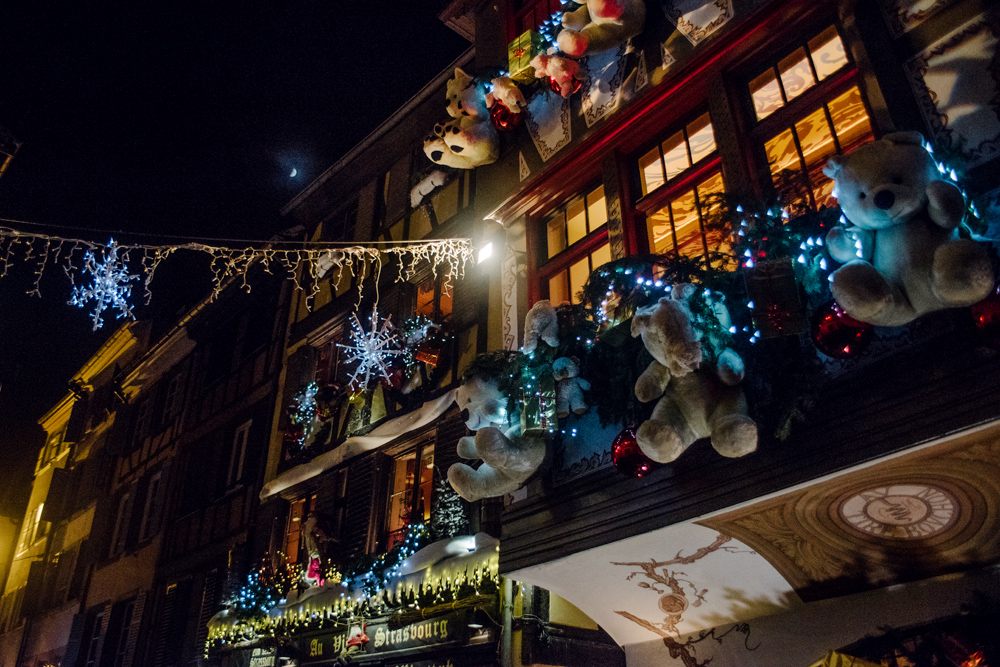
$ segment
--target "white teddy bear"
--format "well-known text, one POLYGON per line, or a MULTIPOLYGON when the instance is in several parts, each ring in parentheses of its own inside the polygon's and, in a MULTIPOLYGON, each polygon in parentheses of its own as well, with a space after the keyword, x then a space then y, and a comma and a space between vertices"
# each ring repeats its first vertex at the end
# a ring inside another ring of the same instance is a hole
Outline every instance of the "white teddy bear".
POLYGON ((659 462, 672 462, 698 439, 709 437, 715 450, 725 457, 741 457, 755 450, 757 445, 757 426, 748 415, 745 394, 736 384, 743 379, 744 369, 742 359, 732 350, 728 348, 721 353, 715 367, 705 367, 702 362, 702 347, 692 326, 692 314, 686 301, 695 290, 690 284, 674 287, 671 297, 663 297, 654 305, 637 310, 632 322, 632 337, 640 337, 654 359, 635 383, 635 396, 643 403, 658 400, 650 418, 639 427, 636 434, 638 446, 650 458, 659 462))
POLYGON ((526 314, 524 329, 524 343, 521 349, 527 354, 532 354, 536 349, 540 339, 554 349, 559 346, 558 329, 558 317, 555 309, 548 300, 538 300, 526 314))
POLYGON ((529 63, 535 69, 535 78, 548 78, 553 87, 558 87, 558 91, 563 98, 567 98, 577 91, 582 86, 582 80, 579 73, 580 64, 573 59, 555 55, 538 54, 529 63))
POLYGON ((576 58, 614 48, 642 32, 646 12, 644 0, 586 0, 585 4, 574 11, 563 14, 562 22, 563 28, 557 36, 557 42, 560 50, 567 55, 576 58))
POLYGON ((542 439, 520 437, 519 419, 510 428, 506 407, 507 401, 498 388, 496 381, 473 377, 463 382, 457 391, 456 399, 467 427, 477 434, 460 438, 457 449, 460 456, 467 459, 483 459, 482 465, 477 469, 463 463, 453 464, 448 471, 448 479, 455 491, 462 497, 471 502, 487 497, 501 496, 519 489, 539 468, 545 458, 546 446, 542 439))
POLYGON ((557 398, 557 417, 561 419, 568 417, 570 410, 578 415, 584 414, 589 409, 584 399, 584 391, 588 391, 592 388, 590 382, 579 376, 579 360, 575 357, 561 357, 552 362, 553 374, 557 382, 556 394, 557 398))
POLYGON ((499 155, 499 136, 489 116, 485 88, 460 68, 456 68, 454 77, 448 81, 446 88, 447 111, 455 120, 436 124, 433 132, 424 140, 424 152, 432 162, 460 169, 470 169, 495 162, 499 155))
POLYGON ((959 238, 955 230, 963 218, 965 203, 958 187, 941 180, 935 162, 923 147, 923 137, 917 132, 896 132, 862 146, 848 155, 831 157, 823 172, 835 182, 834 195, 853 228, 836 227, 828 233, 828 251, 835 260, 849 262, 832 274, 832 295, 851 317, 880 326, 901 326, 923 314, 940 309, 970 305, 988 296, 993 286, 993 271, 984 247, 972 240, 959 238))

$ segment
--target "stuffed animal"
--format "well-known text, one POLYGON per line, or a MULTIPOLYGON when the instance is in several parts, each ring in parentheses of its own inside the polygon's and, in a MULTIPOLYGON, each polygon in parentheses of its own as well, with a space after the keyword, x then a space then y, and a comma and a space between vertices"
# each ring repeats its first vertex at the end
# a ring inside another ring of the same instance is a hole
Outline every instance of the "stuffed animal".
POLYGON ((555 309, 548 300, 538 300, 526 314, 524 329, 524 343, 521 350, 527 354, 531 354, 536 350, 539 339, 554 348, 559 346, 558 331, 558 317, 555 309))
POLYGON ((580 66, 578 62, 569 58, 553 55, 539 54, 530 61, 530 65, 534 68, 536 78, 548 78, 553 86, 558 87, 561 97, 567 98, 579 89, 582 83, 579 73, 580 66))
POLYGON ((567 55, 576 58, 589 54, 601 52, 614 48, 642 32, 645 18, 645 7, 644 0, 588 0, 575 11, 563 13, 562 28, 557 37, 557 42, 560 50, 567 55))
POLYGON ((455 396, 467 427, 476 432, 475 436, 465 436, 459 440, 457 451, 462 458, 484 460, 477 470, 463 463, 455 463, 448 470, 448 480, 456 492, 471 503, 482 498, 500 496, 517 490, 531 477, 543 462, 546 450, 545 442, 541 439, 520 437, 520 420, 514 420, 514 426, 508 427, 507 402, 494 380, 472 377, 460 386, 455 396))
POLYGON ((516 114, 521 112, 526 103, 522 92, 513 80, 508 76, 495 77, 491 82, 493 88, 486 94, 485 101, 487 108, 492 108, 496 102, 502 103, 512 113, 516 114))
POLYGON ((993 287, 993 275, 987 253, 981 245, 969 239, 959 239, 956 230, 964 214, 964 197, 955 185, 939 180, 934 160, 923 147, 923 138, 918 132, 897 132, 865 145, 847 155, 830 158, 823 172, 835 182, 834 193, 846 217, 855 227, 838 226, 829 232, 827 248, 833 258, 846 264, 832 274, 832 295, 853 318, 880 326, 901 326, 930 311, 969 305, 986 297, 993 287))
POLYGON ((575 357, 561 357, 552 362, 553 374, 557 382, 556 392, 557 398, 557 417, 561 419, 567 417, 571 410, 578 415, 584 414, 588 409, 583 392, 592 389, 589 381, 579 377, 579 360, 575 357))
POLYGON ((698 439, 709 437, 715 450, 725 457, 741 457, 755 450, 757 442, 757 425, 748 417, 745 395, 736 384, 742 379, 744 371, 742 360, 733 350, 727 348, 720 354, 716 365, 703 364, 701 344, 692 324, 692 315, 687 300, 695 290, 690 285, 674 287, 671 297, 663 297, 654 305, 637 310, 632 321, 632 337, 641 337, 653 360, 635 383, 635 396, 643 403, 658 400, 650 418, 640 425, 636 435, 640 449, 654 461, 672 462, 698 439))
POLYGON ((433 132, 424 140, 424 152, 432 162, 461 169, 469 169, 494 162, 498 157, 499 136, 490 119, 486 103, 486 89, 460 68, 456 68, 454 77, 448 81, 446 87, 447 111, 455 120, 436 124, 433 132))

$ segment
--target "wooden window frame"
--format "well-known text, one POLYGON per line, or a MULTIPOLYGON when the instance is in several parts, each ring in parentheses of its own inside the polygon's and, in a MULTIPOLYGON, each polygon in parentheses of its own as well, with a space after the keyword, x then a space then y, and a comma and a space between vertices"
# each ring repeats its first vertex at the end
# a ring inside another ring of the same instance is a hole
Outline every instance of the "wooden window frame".
POLYGON ((562 2, 555 3, 551 0, 523 0, 523 6, 515 8, 515 1, 506 2, 507 12, 506 24, 507 30, 507 42, 512 41, 525 31, 517 29, 521 19, 529 14, 534 14, 532 22, 535 26, 531 29, 536 31, 540 22, 548 18, 555 11, 559 11, 558 6, 554 11, 551 6, 562 2), (539 16, 539 7, 544 14, 544 6, 548 7, 548 14, 544 16, 539 16))
MULTIPOLYGON (((387 477, 386 488, 384 495, 385 505, 380 525, 378 539, 379 549, 388 550, 391 535, 395 532, 402 532, 405 537, 405 532, 412 523, 412 519, 400 529, 391 533, 389 529, 390 515, 392 508, 392 497, 394 493, 393 481, 397 461, 414 454, 415 466, 413 492, 409 504, 409 509, 411 517, 418 508, 420 468, 420 462, 429 450, 433 458, 436 453, 434 439, 422 439, 387 453, 392 466, 387 477)), ((433 479, 432 475, 430 494, 428 502, 432 507, 434 490, 433 479)), ((403 494, 408 493, 404 488, 403 494)))

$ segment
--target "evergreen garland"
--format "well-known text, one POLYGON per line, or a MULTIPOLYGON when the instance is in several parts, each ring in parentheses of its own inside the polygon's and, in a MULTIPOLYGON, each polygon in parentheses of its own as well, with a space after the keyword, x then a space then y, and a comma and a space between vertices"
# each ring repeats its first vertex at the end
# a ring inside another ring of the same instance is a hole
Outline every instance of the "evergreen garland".
POLYGON ((461 535, 467 534, 469 530, 469 523, 466 513, 465 501, 454 491, 446 477, 439 475, 435 483, 432 498, 430 536, 432 542, 461 535))

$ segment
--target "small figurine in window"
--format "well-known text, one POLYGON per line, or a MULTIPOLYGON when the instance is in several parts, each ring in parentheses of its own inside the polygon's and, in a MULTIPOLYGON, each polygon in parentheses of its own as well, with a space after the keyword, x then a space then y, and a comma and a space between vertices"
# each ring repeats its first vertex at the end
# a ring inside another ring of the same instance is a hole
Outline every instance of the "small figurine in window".
POLYGON ((321 544, 328 542, 331 538, 319 527, 316 513, 310 513, 304 521, 302 531, 305 549, 308 556, 308 564, 304 580, 312 586, 322 587, 325 583, 323 575, 322 564, 323 557, 321 544))

